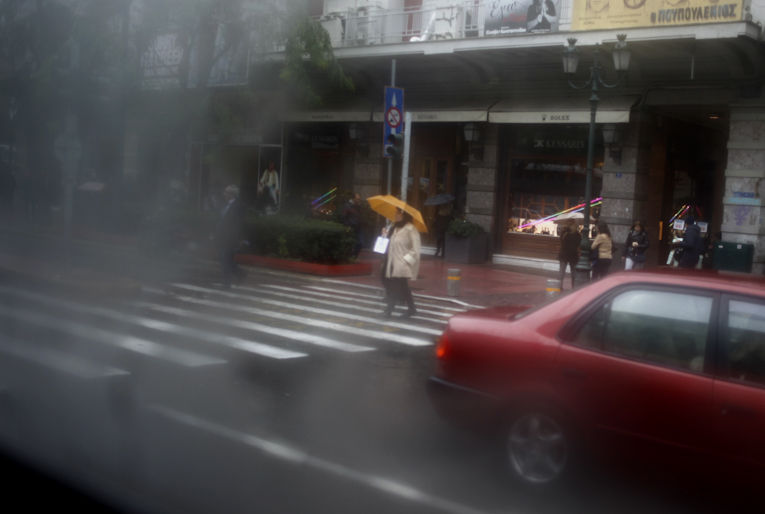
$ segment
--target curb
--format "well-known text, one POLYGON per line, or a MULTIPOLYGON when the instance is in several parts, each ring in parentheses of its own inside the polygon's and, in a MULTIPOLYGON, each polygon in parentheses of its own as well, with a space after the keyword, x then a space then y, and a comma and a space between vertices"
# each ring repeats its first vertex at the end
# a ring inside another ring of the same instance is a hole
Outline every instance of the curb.
POLYGON ((372 274, 373 266, 371 262, 360 262, 349 264, 330 265, 274 258, 249 254, 237 254, 235 257, 236 262, 244 265, 259 266, 300 273, 325 276, 363 276, 372 274))

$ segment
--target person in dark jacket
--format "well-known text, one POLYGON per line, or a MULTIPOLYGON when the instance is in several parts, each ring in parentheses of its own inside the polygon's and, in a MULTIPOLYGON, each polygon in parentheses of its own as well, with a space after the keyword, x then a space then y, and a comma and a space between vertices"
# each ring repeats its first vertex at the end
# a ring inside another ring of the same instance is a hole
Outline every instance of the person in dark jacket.
POLYGON ((235 253, 239 246, 243 221, 243 210, 239 198, 239 187, 230 184, 223 192, 225 204, 216 227, 214 238, 219 254, 223 284, 225 288, 230 288, 233 277, 240 281, 244 278, 244 273, 235 262, 235 253))
POLYGON ((575 285, 575 270, 577 262, 579 258, 579 248, 581 240, 581 236, 577 230, 574 222, 561 226, 560 243, 560 247, 558 257, 560 268, 560 286, 562 291, 567 266, 569 267, 571 276, 571 288, 573 289, 575 285))
POLYGON ((678 267, 692 269, 697 267, 699 256, 703 253, 705 244, 700 229, 696 223, 692 214, 685 216, 685 231, 682 242, 678 245, 681 252, 678 258, 678 267))
POLYGON ((635 220, 625 242, 625 247, 623 259, 625 262, 625 270, 640 269, 644 267, 646 259, 646 251, 649 245, 647 236, 640 220, 635 220))

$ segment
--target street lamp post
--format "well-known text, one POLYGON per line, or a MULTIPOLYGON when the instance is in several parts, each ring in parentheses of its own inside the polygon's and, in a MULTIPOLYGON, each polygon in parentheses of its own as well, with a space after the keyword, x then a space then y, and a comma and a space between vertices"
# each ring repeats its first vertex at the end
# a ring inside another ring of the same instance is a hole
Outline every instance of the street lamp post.
POLYGON ((576 281, 579 285, 589 282, 591 269, 589 256, 590 250, 590 212, 592 197, 592 179, 596 116, 599 99, 598 94, 599 87, 612 88, 616 87, 624 73, 629 69, 630 52, 626 47, 626 34, 619 34, 613 53, 614 67, 618 74, 617 82, 613 84, 606 83, 601 77, 602 69, 599 59, 599 43, 595 48, 593 63, 590 69, 590 77, 583 85, 576 85, 571 79, 576 72, 579 58, 578 52, 575 46, 577 38, 568 38, 569 46, 563 51, 563 65, 564 71, 569 77, 569 85, 575 89, 591 88, 590 105, 590 118, 587 153, 584 214, 580 256, 576 268, 576 281))

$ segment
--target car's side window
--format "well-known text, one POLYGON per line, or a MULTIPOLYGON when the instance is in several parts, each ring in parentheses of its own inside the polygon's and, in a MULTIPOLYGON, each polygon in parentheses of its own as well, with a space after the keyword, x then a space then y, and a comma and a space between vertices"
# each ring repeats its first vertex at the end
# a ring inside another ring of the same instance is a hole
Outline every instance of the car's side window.
POLYGON ((729 300, 728 305, 727 328, 727 339, 724 344, 728 354, 728 376, 735 379, 765 385, 765 303, 741 300, 729 300))
POLYGON ((658 364, 695 371, 703 371, 713 301, 711 297, 694 295, 686 293, 655 290, 633 290, 620 293, 587 320, 577 333, 573 342, 583 346, 602 349, 607 352, 658 364))
POLYGON ((588 348, 599 349, 603 349, 603 337, 608 318, 610 304, 606 304, 598 309, 584 324, 576 334, 572 341, 575 345, 583 346, 588 348))

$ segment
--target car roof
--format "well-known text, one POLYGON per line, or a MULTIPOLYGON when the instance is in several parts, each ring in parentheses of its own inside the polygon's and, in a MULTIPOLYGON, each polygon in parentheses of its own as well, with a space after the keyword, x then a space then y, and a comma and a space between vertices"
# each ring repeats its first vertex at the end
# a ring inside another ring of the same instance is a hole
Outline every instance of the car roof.
POLYGON ((714 270, 691 270, 668 267, 661 267, 648 270, 618 272, 608 275, 613 280, 624 284, 646 282, 694 287, 700 287, 723 291, 747 294, 753 294, 757 296, 765 296, 765 276, 759 276, 745 273, 714 270))

